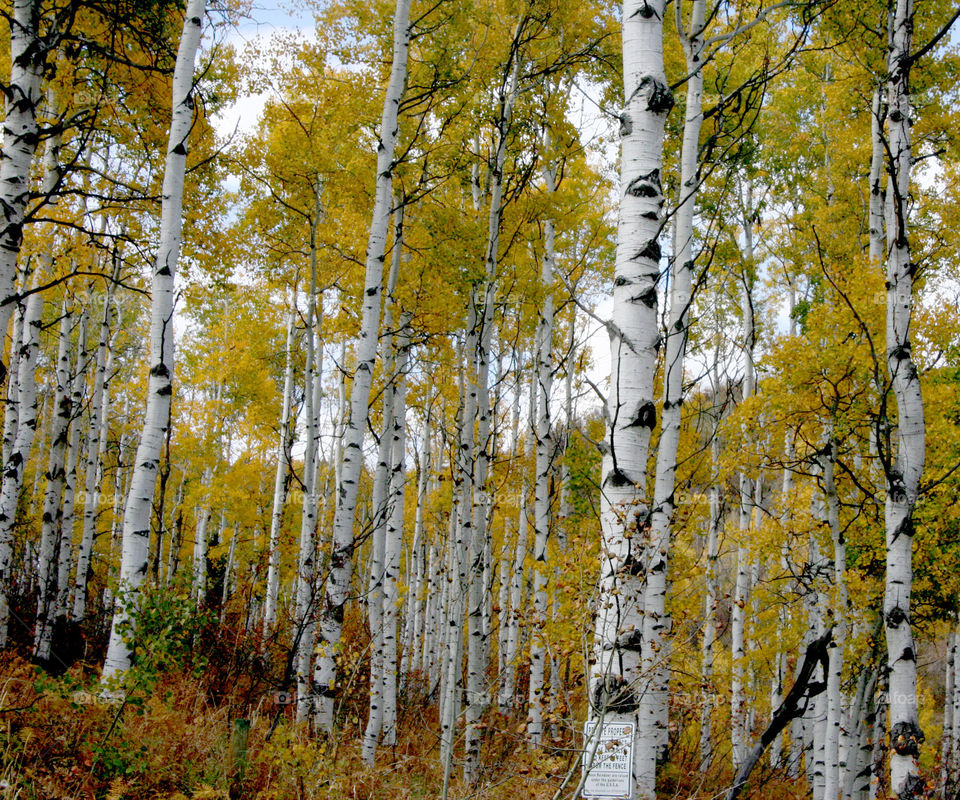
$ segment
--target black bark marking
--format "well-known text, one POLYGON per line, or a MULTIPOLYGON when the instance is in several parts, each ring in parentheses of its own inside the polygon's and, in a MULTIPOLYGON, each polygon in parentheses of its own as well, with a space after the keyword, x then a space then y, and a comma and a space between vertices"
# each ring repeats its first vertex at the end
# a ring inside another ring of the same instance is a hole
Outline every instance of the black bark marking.
POLYGON ((656 239, 653 239, 648 241, 642 250, 638 252, 634 259, 647 258, 657 262, 660 260, 662 252, 660 245, 656 239))
POLYGON ((610 485, 615 488, 622 488, 633 483, 623 472, 618 469, 613 469, 607 476, 604 483, 610 485))
POLYGON ((649 308, 656 308, 657 302, 657 296, 655 288, 650 288, 637 296, 631 298, 631 302, 641 302, 649 308))
POLYGON ((659 169, 655 169, 649 173, 633 178, 628 185, 626 190, 627 194, 636 197, 659 197, 662 193, 660 174, 659 169))
POLYGON ((887 624, 892 628, 897 628, 902 623, 907 620, 907 614, 898 606, 896 606, 887 613, 886 618, 887 624))
POLYGON ((652 430, 655 426, 656 422, 656 410, 654 404, 649 401, 640 406, 635 417, 628 427, 646 427, 652 430))
POLYGON ((917 723, 910 721, 902 721, 893 725, 890 734, 890 743, 892 748, 898 755, 907 756, 919 756, 919 745, 924 741, 925 736, 917 723))
POLYGON ((905 779, 898 793, 898 800, 916 800, 925 794, 925 782, 920 776, 910 773, 905 779))
POLYGON ((606 712, 627 714, 632 713, 638 709, 639 705, 638 701, 628 682, 622 676, 608 675, 598 682, 594 691, 594 706, 598 713, 606 712))
POLYGON ((640 652, 642 649, 642 643, 643 639, 641 630, 635 628, 630 631, 619 636, 617 642, 617 646, 618 650, 640 652))
POLYGON ((641 80, 638 90, 648 92, 647 109, 656 114, 667 114, 673 108, 675 101, 670 88, 656 76, 648 75, 641 80))

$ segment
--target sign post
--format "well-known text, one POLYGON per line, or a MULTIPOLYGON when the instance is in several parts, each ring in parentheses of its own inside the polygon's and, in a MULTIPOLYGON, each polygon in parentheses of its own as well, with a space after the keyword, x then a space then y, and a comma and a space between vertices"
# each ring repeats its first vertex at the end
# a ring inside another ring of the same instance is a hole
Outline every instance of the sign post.
POLYGON ((584 778, 581 796, 584 800, 632 800, 632 770, 635 723, 604 723, 597 737, 594 722, 586 722, 585 727, 585 755, 583 765, 584 778))

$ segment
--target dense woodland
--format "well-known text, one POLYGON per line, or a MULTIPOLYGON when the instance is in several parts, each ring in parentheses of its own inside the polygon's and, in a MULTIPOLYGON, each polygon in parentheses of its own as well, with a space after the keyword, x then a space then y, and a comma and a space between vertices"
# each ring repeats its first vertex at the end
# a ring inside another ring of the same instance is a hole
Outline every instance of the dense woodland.
POLYGON ((597 0, 323 0, 301 13, 316 26, 239 37, 263 10, 194 0, 11 0, 2 6, 10 47, 1 54, 5 110, 0 171, 0 324, 4 391, 0 499, 0 798, 571 798, 590 793, 604 751, 628 746, 630 797, 953 800, 960 788, 960 258, 960 61, 951 3, 860 0, 597 0), (614 723, 627 737, 600 741, 614 723))

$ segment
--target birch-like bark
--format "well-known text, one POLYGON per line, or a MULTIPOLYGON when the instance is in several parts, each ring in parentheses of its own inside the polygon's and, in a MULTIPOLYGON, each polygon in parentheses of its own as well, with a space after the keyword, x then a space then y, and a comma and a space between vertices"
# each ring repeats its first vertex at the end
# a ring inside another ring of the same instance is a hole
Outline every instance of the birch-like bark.
MULTIPOLYGON (((553 381, 554 278, 555 258, 555 221, 548 216, 544 223, 544 250, 541 271, 541 285, 543 293, 536 335, 536 379, 538 387, 537 417, 532 426, 535 433, 536 451, 535 462, 534 510, 533 589, 533 617, 531 631, 527 734, 531 745, 538 746, 543 742, 543 704, 547 611, 547 548, 550 529, 550 483, 554 450, 550 399, 553 381)), ((554 163, 548 163, 542 171, 549 204, 556 191, 556 172, 554 163)), ((549 149, 549 130, 544 138, 544 150, 549 149)))
POLYGON ((291 425, 291 415, 293 391, 293 351, 295 335, 296 295, 294 290, 291 306, 288 312, 285 351, 285 365, 280 426, 280 439, 277 451, 277 460, 269 540, 268 567, 263 622, 263 640, 269 636, 276 622, 280 580, 280 538, 290 478, 291 453, 296 426, 291 425))
POLYGON ((385 97, 378 142, 375 202, 367 247, 361 327, 357 347, 357 366, 351 391, 350 410, 343 436, 343 460, 333 530, 333 547, 321 614, 319 652, 315 691, 320 695, 316 724, 322 731, 331 732, 333 727, 333 702, 337 689, 337 664, 345 605, 350 595, 354 541, 354 523, 362 460, 363 440, 369 412, 370 389, 377 348, 386 239, 390 219, 395 147, 398 130, 398 112, 405 84, 410 36, 409 23, 410 0, 397 0, 394 22, 392 67, 385 97))
POLYGON ((411 552, 413 560, 412 577, 407 615, 407 621, 409 633, 406 638, 407 668, 402 674, 421 670, 424 666, 421 658, 425 616, 425 582, 429 574, 426 561, 427 547, 425 539, 426 532, 425 525, 426 503, 432 465, 431 416, 428 408, 424 425, 417 490, 417 503, 411 552))
MULTIPOLYGON (((528 550, 529 530, 529 506, 530 482, 525 469, 521 482, 521 492, 517 534, 514 548, 510 584, 510 612, 507 622, 508 627, 506 640, 505 667, 500 689, 499 706, 504 713, 508 713, 515 706, 517 661, 520 650, 520 628, 523 595, 525 558, 528 550)), ((536 411, 539 405, 538 394, 539 385, 535 371, 533 370, 530 383, 528 413, 527 419, 531 422, 536 419, 536 411)), ((532 432, 527 436, 523 448, 522 463, 526 465, 530 461, 534 446, 534 438, 532 432)))
MULTIPOLYGON (((5 89, 5 111, 3 129, 2 158, 0 162, 0 267, 0 337, 5 337, 16 302, 17 263, 22 245, 26 204, 29 198, 31 169, 40 139, 37 118, 41 97, 41 84, 48 48, 40 41, 39 30, 41 0, 14 0, 10 18, 10 79, 5 89)), ((0 638, 5 637, 6 624, 3 620, 0 638)), ((0 607, 0 617, 7 613, 0 607)), ((0 562, 0 573, 6 567, 0 562)))
MULTIPOLYGON (((483 627, 485 598, 484 559, 488 535, 487 518, 490 500, 487 483, 490 457, 490 432, 489 363, 494 324, 494 308, 499 258, 500 229, 504 205, 503 196, 504 171, 507 153, 507 143, 517 91, 520 62, 518 43, 524 22, 520 21, 509 53, 513 64, 501 85, 496 130, 496 145, 491 167, 482 317, 474 351, 468 351, 468 355, 475 358, 475 367, 469 374, 472 383, 469 392, 473 399, 477 423, 476 439, 472 444, 472 456, 468 462, 473 470, 472 491, 469 508, 472 519, 467 540, 469 553, 467 641, 468 646, 463 778, 471 786, 477 777, 480 741, 478 723, 489 702, 489 689, 486 678, 489 650, 483 627)), ((480 205, 474 178, 474 205, 480 205)), ((465 417, 464 424, 473 429, 472 417, 465 417)))
POLYGON ((842 690, 843 654, 846 638, 846 619, 848 611, 845 570, 846 558, 846 549, 839 518, 839 502, 835 479, 837 444, 831 435, 821 456, 821 464, 827 524, 830 532, 833 546, 833 577, 834 594, 830 606, 838 610, 834 615, 834 645, 829 652, 829 668, 827 678, 826 699, 827 711, 824 759, 825 763, 824 800, 838 800, 843 765, 841 761, 841 736, 843 724, 843 697, 842 690))
MULTIPOLYGON (((6 385, 7 391, 4 402, 4 419, 2 453, 2 463, 6 464, 12 451, 16 437, 19 414, 18 398, 19 356, 23 339, 23 324, 26 311, 25 303, 19 302, 14 316, 11 334, 10 352, 6 385)), ((26 282, 26 275, 22 275, 22 281, 26 282)))
POLYGON ((925 421, 919 374, 912 358, 910 332, 915 264, 911 262, 908 225, 908 207, 912 161, 909 76, 913 10, 913 0, 897 0, 895 13, 890 20, 890 49, 887 67, 889 180, 886 200, 887 294, 886 361, 898 414, 894 453, 885 454, 886 490, 885 517, 886 540, 886 577, 884 612, 889 671, 890 789, 902 800, 912 800, 922 794, 924 783, 919 774, 918 755, 923 735, 918 723, 916 650, 911 629, 910 607, 912 580, 913 511, 916 503, 925 457, 925 421))
POLYGON ((51 441, 46 478, 47 482, 41 526, 39 561, 39 588, 34 636, 34 656, 42 663, 50 659, 53 628, 53 608, 57 592, 58 567, 57 546, 62 510, 62 494, 65 472, 65 461, 70 423, 73 417, 72 398, 72 387, 70 379, 70 339, 72 315, 64 301, 62 305, 55 376, 54 416, 50 435, 51 441))
POLYGON ((174 280, 181 245, 183 196, 188 140, 194 114, 193 83, 195 58, 200 42, 206 0, 188 0, 172 83, 172 116, 163 179, 159 246, 153 272, 151 299, 150 365, 144 430, 139 442, 123 518, 123 549, 118 586, 124 599, 115 609, 102 677, 105 684, 123 677, 132 664, 132 626, 141 583, 146 571, 150 537, 150 521, 159 463, 169 424, 174 364, 174 330, 173 326, 174 280))
POLYGON ((36 366, 39 353, 39 333, 42 326, 42 314, 43 300, 41 292, 36 291, 28 298, 24 315, 22 339, 18 361, 17 390, 18 419, 15 438, 8 459, 4 465, 0 493, 0 649, 6 646, 10 610, 9 601, 13 532, 19 495, 22 487, 25 466, 30 454, 37 426, 36 366))
POLYGON ((295 623, 293 647, 296 653, 297 721, 302 722, 308 719, 315 709, 315 693, 311 680, 311 667, 315 636, 315 598, 317 542, 317 466, 319 431, 317 386, 320 382, 319 353, 321 346, 318 335, 322 322, 322 295, 317 292, 316 232, 320 213, 320 190, 315 187, 315 206, 310 225, 310 271, 307 314, 305 323, 306 359, 304 382, 305 414, 306 422, 302 501, 297 569, 295 623))
POLYGON ((86 613, 87 586, 99 505, 99 483, 101 475, 101 437, 104 414, 104 393, 110 337, 111 305, 115 282, 119 276, 119 259, 116 251, 113 278, 105 295, 98 340, 93 389, 90 404, 85 465, 84 504, 81 539, 77 553, 75 579, 71 618, 75 621, 81 621, 86 613))
MULTIPOLYGON (((687 72, 684 130, 681 148, 680 195, 676 212, 674 258, 672 262, 669 312, 665 337, 665 369, 660 439, 658 443, 644 601, 642 672, 648 683, 641 699, 638 719, 641 738, 648 738, 651 745, 641 747, 635 763, 644 796, 655 796, 657 760, 664 760, 667 746, 669 694, 669 621, 666 610, 667 574, 675 501, 677 458, 684 398, 683 373, 688 335, 695 255, 693 250, 694 216, 699 176, 699 138, 703 119, 702 106, 703 77, 702 70, 706 0, 693 0, 688 32, 678 26, 684 50, 687 72)), ((679 22, 680 6, 678 2, 676 8, 679 22)))
POLYGON ((70 610, 70 573, 73 562, 73 535, 74 529, 76 489, 78 478, 77 468, 81 446, 81 424, 75 419, 82 405, 86 382, 86 371, 88 364, 88 358, 86 346, 87 314, 85 309, 80 314, 76 359, 73 372, 71 394, 71 404, 75 418, 69 429, 66 459, 64 470, 64 485, 60 517, 58 555, 58 589, 55 614, 56 619, 66 619, 70 610))
MULTIPOLYGON (((659 275, 662 204, 661 175, 664 122, 674 100, 664 76, 662 22, 666 4, 660 1, 626 0, 623 5, 623 63, 625 106, 620 116, 621 164, 618 230, 612 320, 609 326, 611 341, 611 379, 606 412, 607 434, 601 481, 601 571, 594 645, 594 660, 590 673, 591 720, 636 724, 642 684, 640 653, 642 640, 643 580, 642 528, 647 512, 644 490, 651 429, 655 426, 654 379, 659 338, 656 285, 659 275)), ((645 750, 655 745, 649 736, 636 736, 633 787, 637 800, 651 800, 654 788, 636 772, 636 766, 656 757, 645 750)))
POLYGON ((403 530, 405 485, 406 377, 409 366, 410 333, 409 324, 410 319, 408 315, 401 321, 396 366, 397 374, 394 393, 392 415, 393 427, 390 433, 392 459, 390 481, 389 517, 387 525, 383 570, 383 715, 381 735, 384 746, 393 747, 397 744, 398 693, 398 614, 400 605, 399 582, 403 530))
MULTIPOLYGON (((740 473, 739 539, 737 547, 737 574, 731 624, 731 648, 732 654, 731 687, 731 724, 733 765, 735 772, 739 770, 747 756, 750 738, 747 701, 745 692, 746 654, 745 642, 746 608, 751 590, 750 569, 753 557, 750 552, 749 537, 753 488, 751 479, 744 473, 740 473)), ((744 374, 742 388, 743 402, 752 397, 756 388, 756 377, 754 360, 755 334, 752 287, 753 251, 753 213, 752 186, 746 178, 741 185, 742 216, 744 239, 743 258, 746 266, 741 272, 741 322, 743 329, 744 374)))
POLYGON ((953 709, 951 716, 953 721, 950 738, 950 773, 947 788, 952 791, 956 788, 958 767, 960 763, 960 633, 955 626, 954 631, 953 680, 953 709))
POLYGON ((367 592, 368 621, 371 635, 371 651, 368 719, 364 735, 362 757, 366 763, 373 765, 383 722, 383 694, 385 682, 384 619, 383 585, 390 497, 391 470, 393 457, 394 405, 395 390, 394 377, 396 355, 393 345, 393 316, 396 300, 395 296, 402 253, 402 211, 399 207, 395 213, 395 240, 387 282, 383 316, 383 371, 385 383, 382 404, 383 425, 380 437, 372 494, 371 564, 367 592))

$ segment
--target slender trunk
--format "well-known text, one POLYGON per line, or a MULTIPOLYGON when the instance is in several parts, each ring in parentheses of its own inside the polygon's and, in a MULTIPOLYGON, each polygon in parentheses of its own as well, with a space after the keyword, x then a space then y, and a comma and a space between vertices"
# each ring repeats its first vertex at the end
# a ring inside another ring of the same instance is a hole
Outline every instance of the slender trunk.
POLYGON ((365 729, 362 755, 366 763, 373 765, 383 722, 383 694, 386 676, 384 644, 384 574, 391 495, 390 484, 393 461, 393 432, 396 426, 394 403, 396 387, 394 382, 395 352, 393 345, 393 316, 396 300, 395 296, 402 253, 402 210, 398 207, 395 218, 396 234, 388 279, 383 320, 383 370, 385 383, 382 406, 383 424, 372 493, 372 524, 371 565, 367 595, 368 617, 371 636, 371 659, 368 721, 365 729))
POLYGON ((941 794, 945 797, 949 796, 947 792, 952 784, 952 743, 954 735, 954 725, 953 712, 955 688, 955 665, 957 649, 956 628, 954 624, 949 632, 946 651, 945 684, 941 749, 941 761, 940 788, 941 794))
POLYGON ((321 694, 317 723, 321 730, 331 732, 333 728, 333 702, 337 689, 337 664, 345 605, 350 594, 354 541, 354 523, 362 460, 362 447, 369 411, 370 390, 377 348, 385 247, 390 217, 395 148, 398 130, 398 113, 405 83, 410 34, 409 27, 410 0, 397 0, 394 22, 393 61, 385 98, 379 134, 375 202, 367 248, 362 317, 357 350, 357 365, 351 392, 349 417, 344 431, 343 460, 333 530, 333 548, 323 601, 316 690, 321 694))
POLYGON ((660 438, 658 443, 644 603, 642 669, 648 683, 641 699, 638 718, 640 738, 650 742, 639 749, 635 765, 643 796, 655 796, 657 762, 665 760, 668 743, 669 643, 667 636, 670 624, 666 609, 668 560, 675 503, 677 461, 683 401, 683 371, 688 335, 695 254, 693 250, 694 216, 699 175, 699 141, 703 115, 701 106, 703 89, 702 56, 706 0, 693 0, 689 32, 681 35, 684 48, 688 75, 680 172, 680 195, 676 215, 674 259, 672 263, 669 318, 667 322, 664 388, 660 438))
POLYGON ((317 286, 316 231, 320 216, 320 190, 318 185, 315 189, 315 207, 310 226, 310 271, 307 314, 305 323, 306 357, 304 389, 306 426, 303 474, 303 495, 297 568, 295 625, 293 646, 296 653, 297 722, 306 721, 315 709, 315 692, 311 682, 311 664, 314 651, 316 598, 315 593, 317 545, 317 469, 319 426, 316 389, 321 380, 318 367, 320 346, 319 337, 322 321, 322 293, 318 297, 317 286))
POLYGON ((62 495, 69 428, 73 416, 70 375, 70 338, 72 315, 64 303, 62 308, 55 376, 56 384, 54 403, 54 417, 51 429, 51 441, 46 478, 47 484, 42 518, 39 560, 39 590, 34 639, 34 656, 42 662, 50 659, 53 627, 53 608, 57 592, 58 565, 57 546, 62 510, 62 495))
POLYGON ((295 337, 296 295, 296 291, 288 313, 285 352, 285 366, 279 441, 269 542, 268 568, 263 623, 263 634, 264 640, 270 634, 276 622, 280 579, 280 540, 290 476, 291 453, 295 428, 291 423, 293 384, 293 350, 295 337))
MULTIPOLYGON (((709 491, 709 514, 706 553, 704 623, 701 663, 701 677, 703 696, 701 715, 700 746, 701 768, 707 768, 713 760, 712 721, 716 694, 713 680, 714 664, 714 651, 717 638, 718 592, 717 562, 719 555, 719 532, 721 524, 720 495, 719 479, 717 475, 720 451, 718 433, 714 430, 711 443, 711 483, 709 491)), ((718 391, 718 380, 714 380, 714 392, 718 391)))
POLYGON ((39 334, 42 324, 43 297, 39 291, 28 297, 23 323, 23 335, 18 362, 17 392, 18 418, 16 434, 9 457, 4 466, 0 491, 0 649, 6 646, 10 608, 9 601, 13 530, 17 514, 17 507, 25 469, 30 453, 37 427, 36 365, 39 353, 39 334))
MULTIPOLYGON (((546 651, 547 597, 547 551, 550 523, 550 485, 554 450, 550 401, 553 380, 554 276, 555 255, 554 248, 554 220, 548 216, 544 224, 544 249, 541 273, 541 285, 543 293, 537 329, 536 376, 538 387, 538 398, 536 421, 531 425, 535 433, 534 538, 533 561, 533 597, 534 615, 531 627, 530 666, 527 733, 531 746, 540 746, 543 737, 544 673, 546 651)), ((548 204, 557 190, 555 166, 551 163, 543 169, 548 204)), ((549 130, 545 136, 544 149, 549 149, 549 130)))
POLYGON ((827 714, 825 746, 825 781, 824 794, 825 800, 838 800, 841 776, 843 768, 841 746, 843 723, 843 695, 842 691, 843 653, 846 640, 846 620, 848 615, 845 568, 846 558, 846 549, 839 518, 839 502, 835 479, 837 444, 832 438, 827 443, 821 461, 827 522, 833 545, 833 582, 834 592, 830 607, 837 610, 833 615, 834 646, 830 650, 826 692, 827 714))
MULTIPOLYGON (((104 414, 104 393, 110 336, 111 304, 115 284, 111 281, 105 296, 98 341, 93 390, 90 405, 85 466, 85 485, 81 540, 77 554, 74 591, 71 618, 76 621, 82 620, 86 612, 86 591, 99 505, 99 481, 101 473, 101 437, 104 414)), ((114 280, 118 279, 119 258, 114 265, 114 280)))
POLYGON ((150 352, 150 368, 144 429, 138 445, 123 521, 123 549, 118 587, 126 600, 115 609, 102 677, 105 684, 123 677, 132 664, 132 647, 128 628, 132 627, 140 586, 146 571, 150 537, 150 520, 159 464, 169 425, 174 365, 174 328, 173 324, 174 280, 180 249, 182 230, 182 207, 188 139, 194 116, 193 82, 195 58, 200 42, 206 0, 188 0, 172 83, 172 115, 163 180, 159 245, 152 278, 150 352))
POLYGON ((389 518, 387 527, 383 569, 383 706, 382 741, 385 746, 394 747, 397 742, 398 649, 397 645, 398 613, 400 605, 399 582, 404 513, 405 471, 405 458, 406 374, 408 369, 410 340, 409 316, 401 322, 396 366, 397 375, 393 401, 393 427, 390 433, 392 458, 390 482, 389 518))
POLYGON ((912 357, 910 331, 915 265, 911 261, 908 231, 908 207, 912 159, 910 133, 911 115, 909 80, 913 0, 897 0, 895 14, 891 19, 887 85, 889 114, 888 134, 889 178, 886 205, 887 266, 887 315, 886 336, 887 368, 895 397, 898 416, 894 452, 886 453, 886 581, 884 607, 889 676, 890 765, 891 789, 902 800, 910 800, 923 794, 924 782, 919 774, 919 747, 923 739, 918 716, 916 650, 911 629, 910 606, 912 578, 913 511, 916 503, 925 457, 925 422, 919 374, 912 357))

